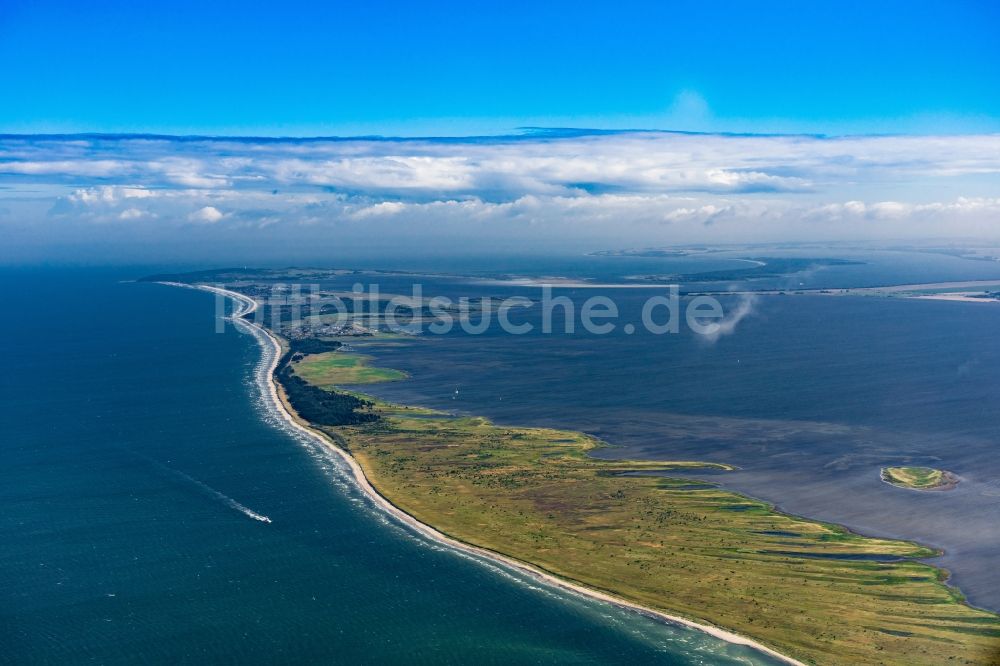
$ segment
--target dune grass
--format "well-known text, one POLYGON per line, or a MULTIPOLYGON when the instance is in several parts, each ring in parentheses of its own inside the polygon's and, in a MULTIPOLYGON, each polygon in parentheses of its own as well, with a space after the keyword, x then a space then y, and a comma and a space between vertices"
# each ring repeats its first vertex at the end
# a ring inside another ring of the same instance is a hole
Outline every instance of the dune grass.
POLYGON ((942 570, 910 559, 934 555, 930 549, 910 542, 862 537, 837 526, 783 514, 765 503, 687 479, 621 475, 625 471, 698 468, 702 463, 683 461, 604 461, 588 455, 599 443, 580 433, 534 428, 500 427, 480 418, 417 418, 382 404, 382 420, 370 425, 329 429, 345 441, 375 487, 391 501, 420 520, 458 539, 520 559, 572 580, 654 608, 743 633, 807 662, 845 664, 990 664, 1000 658, 1000 617, 965 605, 957 592, 944 584, 942 570))
POLYGON ((310 384, 327 389, 332 389, 339 385, 358 385, 405 379, 408 375, 398 370, 368 366, 371 357, 362 355, 334 351, 308 355, 291 364, 295 373, 310 384))
MULTIPOLYGON (((611 593, 639 604, 741 633, 809 664, 1000 664, 1000 616, 968 606, 958 591, 945 584, 945 571, 914 560, 937 554, 931 549, 911 542, 858 536, 839 526, 784 514, 766 503, 686 478, 669 478, 669 470, 733 469, 726 465, 688 461, 602 460, 588 454, 603 444, 579 432, 498 426, 482 418, 459 417, 372 400, 380 419, 370 424, 323 428, 345 445, 381 494, 414 517, 455 538, 527 562, 572 581, 611 593), (627 475, 631 472, 656 470, 668 476, 627 475)), ((328 388, 341 384, 401 379, 404 374, 366 366, 367 357, 335 353, 303 358, 295 369, 307 368, 303 378, 328 388), (370 371, 362 382, 356 381, 362 370, 370 371)), ((935 474, 908 472, 921 483, 934 483, 935 474)))

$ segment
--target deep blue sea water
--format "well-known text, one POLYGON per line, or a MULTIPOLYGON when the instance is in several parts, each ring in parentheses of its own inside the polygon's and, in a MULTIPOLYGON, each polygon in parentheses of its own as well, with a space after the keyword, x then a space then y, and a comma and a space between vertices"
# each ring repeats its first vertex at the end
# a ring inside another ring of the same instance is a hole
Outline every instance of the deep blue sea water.
POLYGON ((384 518, 348 483, 333 462, 280 429, 262 409, 252 377, 260 353, 254 340, 227 327, 225 334, 215 334, 213 298, 203 293, 148 284, 119 283, 143 271, 37 270, 0 272, 5 369, 0 381, 0 663, 168 663, 651 663, 680 664, 769 663, 750 651, 601 604, 539 587, 518 577, 425 542, 384 518), (271 518, 271 524, 252 519, 250 511, 271 518))

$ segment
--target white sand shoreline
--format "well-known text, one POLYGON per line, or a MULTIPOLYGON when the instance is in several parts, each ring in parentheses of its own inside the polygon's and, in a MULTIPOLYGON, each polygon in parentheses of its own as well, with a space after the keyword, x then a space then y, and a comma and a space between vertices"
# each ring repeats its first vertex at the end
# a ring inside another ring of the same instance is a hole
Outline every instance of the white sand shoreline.
POLYGON ((214 286, 165 282, 161 284, 199 289, 230 298, 244 306, 231 317, 236 325, 247 327, 264 349, 269 342, 273 352, 273 357, 267 369, 264 394, 268 396, 274 409, 290 427, 318 443, 326 450, 338 456, 349 468, 359 488, 383 511, 422 536, 461 552, 485 559, 529 575, 533 578, 563 590, 632 610, 669 623, 695 629, 730 643, 750 647, 788 664, 801 666, 805 664, 749 638, 714 626, 697 622, 637 604, 605 592, 568 581, 534 566, 499 553, 457 540, 418 520, 390 502, 372 486, 358 462, 326 434, 307 426, 286 409, 279 396, 274 374, 281 357, 281 344, 271 333, 261 326, 242 318, 258 309, 258 305, 254 299, 239 293, 214 286))
POLYGON ((987 298, 982 295, 985 292, 943 292, 932 294, 922 294, 910 296, 908 298, 923 300, 935 300, 957 302, 988 303, 1000 303, 1000 300, 993 298, 987 298))

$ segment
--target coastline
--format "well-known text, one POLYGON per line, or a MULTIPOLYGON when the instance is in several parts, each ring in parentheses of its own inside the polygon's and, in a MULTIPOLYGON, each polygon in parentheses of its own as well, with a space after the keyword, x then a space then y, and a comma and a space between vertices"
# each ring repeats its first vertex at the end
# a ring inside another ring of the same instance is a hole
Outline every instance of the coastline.
POLYGON ((564 579, 526 562, 458 540, 413 517, 389 501, 371 484, 357 460, 330 436, 313 428, 294 413, 283 398, 274 376, 283 351, 279 339, 265 328, 243 318, 257 310, 258 303, 248 296, 219 287, 171 282, 160 282, 165 285, 197 289, 229 298, 242 306, 240 310, 233 312, 231 318, 235 325, 251 333, 263 349, 271 349, 272 357, 262 369, 258 380, 272 407, 292 429, 309 438, 340 458, 349 468, 356 484, 377 507, 410 529, 431 540, 460 552, 518 571, 546 584, 574 594, 604 602, 672 624, 696 630, 732 644, 749 647, 787 664, 806 666, 803 662, 775 650, 748 637, 714 626, 667 613, 635 603, 609 593, 564 579))
POLYGON ((896 488, 918 492, 947 492, 955 489, 961 481, 963 479, 952 472, 946 470, 942 471, 942 484, 931 487, 914 487, 905 485, 895 482, 888 477, 887 472, 888 468, 884 467, 880 471, 879 476, 881 481, 886 484, 896 488))
POLYGON ((955 302, 990 303, 996 303, 1000 302, 994 298, 984 298, 975 294, 983 292, 945 292, 936 294, 925 294, 909 296, 909 298, 924 300, 935 300, 955 302))
POLYGON ((977 288, 1000 287, 1000 280, 974 280, 931 283, 915 283, 865 287, 827 288, 819 287, 723 291, 690 291, 687 296, 704 295, 760 295, 775 296, 779 295, 792 296, 839 296, 894 297, 910 299, 941 300, 963 302, 996 302, 996 299, 978 298, 971 295, 983 292, 969 291, 977 288), (963 291, 934 291, 950 289, 963 291))

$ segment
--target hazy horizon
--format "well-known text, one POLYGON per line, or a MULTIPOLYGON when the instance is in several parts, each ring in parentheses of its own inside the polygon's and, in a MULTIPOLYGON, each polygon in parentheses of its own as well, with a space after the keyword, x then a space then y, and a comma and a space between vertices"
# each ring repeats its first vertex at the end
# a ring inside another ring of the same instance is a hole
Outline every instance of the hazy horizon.
POLYGON ((890 241, 960 238, 994 242, 1000 239, 993 226, 1000 208, 994 182, 1000 172, 1000 134, 942 136, 922 135, 871 135, 843 136, 695 133, 655 131, 557 130, 490 137, 372 138, 219 138, 114 135, 0 136, 0 219, 7 236, 0 258, 4 264, 50 261, 131 263, 321 261, 344 264, 354 257, 515 253, 576 253, 604 249, 701 243, 890 241))

